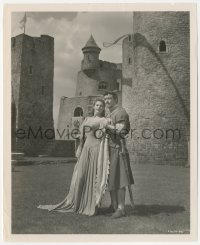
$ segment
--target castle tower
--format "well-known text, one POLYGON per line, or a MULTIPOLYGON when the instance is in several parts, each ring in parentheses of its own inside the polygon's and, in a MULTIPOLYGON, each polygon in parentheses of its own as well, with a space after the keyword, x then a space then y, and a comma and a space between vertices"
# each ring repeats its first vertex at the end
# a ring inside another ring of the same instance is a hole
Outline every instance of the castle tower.
POLYGON ((134 12, 133 17, 133 26, 134 33, 125 38, 123 42, 123 55, 122 74, 123 78, 122 85, 122 104, 126 109, 130 116, 131 124, 132 129, 136 129, 132 135, 132 140, 129 136, 129 148, 130 152, 134 152, 134 161, 138 163, 159 163, 178 164, 182 165, 186 164, 188 158, 187 153, 187 140, 189 136, 190 81, 190 49, 189 12, 134 12))
MULTIPOLYGON (((77 80, 75 96, 70 98, 62 97, 60 101, 60 107, 57 127, 60 133, 67 128, 71 132, 73 129, 78 128, 85 117, 93 115, 93 103, 97 97, 102 97, 106 90, 114 91, 112 90, 118 91, 119 99, 119 104, 121 104, 121 89, 122 67, 122 63, 118 64, 105 61, 99 59, 100 49, 97 45, 93 37, 91 36, 86 44, 82 49, 83 53, 83 58, 81 66, 81 70, 77 73, 77 80)), ((57 134, 55 139, 70 140, 69 134, 63 135, 62 138, 57 134)))
POLYGON ((11 72, 13 100, 13 109, 15 106, 15 123, 17 132, 16 145, 16 150, 24 153, 27 155, 38 155, 43 146, 45 145, 47 140, 54 138, 52 131, 54 127, 53 122, 53 87, 54 65, 54 39, 47 35, 42 35, 39 37, 33 37, 23 34, 21 34, 15 37, 12 37, 11 54, 11 72))
POLYGON ((95 69, 97 69, 99 66, 99 54, 101 50, 96 43, 92 35, 91 35, 85 46, 82 49, 84 56, 82 63, 82 70, 95 69))
POLYGON ((117 90, 121 92, 121 64, 117 64, 105 61, 99 60, 99 55, 101 50, 96 43, 92 35, 91 35, 85 46, 82 48, 83 54, 83 59, 81 65, 81 71, 78 72, 77 81, 76 92, 75 96, 84 96, 99 95, 103 94, 107 90, 117 90))

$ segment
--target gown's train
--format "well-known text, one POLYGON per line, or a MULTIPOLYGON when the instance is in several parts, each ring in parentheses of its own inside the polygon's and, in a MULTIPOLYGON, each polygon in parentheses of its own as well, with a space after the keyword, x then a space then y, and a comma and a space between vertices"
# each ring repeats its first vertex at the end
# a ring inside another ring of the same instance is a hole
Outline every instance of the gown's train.
POLYGON ((68 194, 64 200, 58 204, 54 205, 39 205, 38 208, 42 209, 46 209, 50 211, 69 212, 74 212, 90 216, 95 214, 96 209, 100 204, 102 197, 105 192, 107 184, 109 172, 109 162, 108 143, 108 139, 105 137, 97 138, 94 133, 96 129, 103 128, 106 122, 104 118, 87 118, 84 122, 82 126, 83 131, 83 125, 89 126, 91 130, 86 134, 86 138, 80 157, 75 165, 69 190, 68 194))

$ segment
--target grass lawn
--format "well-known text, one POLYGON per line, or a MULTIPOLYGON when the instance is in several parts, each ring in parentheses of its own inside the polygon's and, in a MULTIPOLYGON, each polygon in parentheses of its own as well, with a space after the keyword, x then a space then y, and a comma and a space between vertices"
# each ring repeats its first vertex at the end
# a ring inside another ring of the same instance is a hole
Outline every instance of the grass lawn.
POLYGON ((12 174, 12 233, 15 234, 127 234, 176 234, 189 233, 190 228, 189 183, 189 168, 176 166, 148 165, 134 165, 133 170, 135 181, 133 188, 134 198, 136 206, 134 211, 129 205, 129 199, 127 195, 127 217, 113 220, 110 215, 103 212, 106 206, 110 206, 110 201, 108 193, 104 196, 102 207, 102 214, 91 217, 70 213, 49 212, 45 210, 36 209, 39 204, 56 204, 63 200, 68 192, 74 164, 67 164, 53 164, 25 166, 18 166, 12 174))

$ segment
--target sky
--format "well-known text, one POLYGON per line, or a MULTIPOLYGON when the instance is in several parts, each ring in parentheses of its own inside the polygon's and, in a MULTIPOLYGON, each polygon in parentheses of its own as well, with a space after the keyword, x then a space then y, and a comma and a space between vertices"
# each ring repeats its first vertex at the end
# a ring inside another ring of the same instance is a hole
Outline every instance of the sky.
MULTIPOLYGON (((88 40, 91 34, 92 34, 96 42, 101 49, 100 58, 102 60, 118 63, 122 63, 122 53, 121 42, 108 48, 103 47, 103 42, 112 43, 119 37, 125 34, 132 33, 132 12, 27 12, 26 34, 32 36, 39 36, 42 34, 46 34, 54 37, 54 100, 53 104, 54 124, 56 127, 59 110, 60 99, 62 96, 71 97, 75 96, 75 91, 77 79, 77 74, 81 67, 81 61, 83 57, 82 48, 88 40)), ((24 15, 22 12, 16 12, 12 14, 12 36, 20 35, 23 31, 20 27, 20 22, 24 15)))

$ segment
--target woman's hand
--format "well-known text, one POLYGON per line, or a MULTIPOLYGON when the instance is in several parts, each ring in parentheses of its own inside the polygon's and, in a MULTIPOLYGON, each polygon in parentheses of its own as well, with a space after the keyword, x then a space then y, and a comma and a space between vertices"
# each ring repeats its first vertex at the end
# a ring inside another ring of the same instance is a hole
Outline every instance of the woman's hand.
POLYGON ((108 125, 112 125, 112 120, 109 118, 105 118, 106 120, 106 125, 105 125, 107 129, 108 125))

